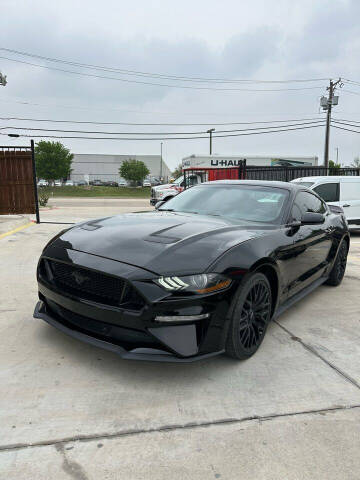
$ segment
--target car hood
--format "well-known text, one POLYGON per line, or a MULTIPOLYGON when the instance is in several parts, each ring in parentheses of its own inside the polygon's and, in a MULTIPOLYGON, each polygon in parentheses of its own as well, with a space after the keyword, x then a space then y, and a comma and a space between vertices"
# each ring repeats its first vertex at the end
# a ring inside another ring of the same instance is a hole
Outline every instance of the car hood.
POLYGON ((154 273, 164 275, 172 273, 182 274, 201 273, 229 248, 267 233, 270 227, 264 226, 241 225, 216 217, 176 212, 164 212, 156 211, 152 212, 127 214, 99 219, 80 224, 68 230, 54 241, 52 247, 71 249, 95 255, 138 266, 154 273))
POLYGON ((161 184, 159 185, 151 187, 156 190, 165 189, 169 188, 175 184, 161 184))

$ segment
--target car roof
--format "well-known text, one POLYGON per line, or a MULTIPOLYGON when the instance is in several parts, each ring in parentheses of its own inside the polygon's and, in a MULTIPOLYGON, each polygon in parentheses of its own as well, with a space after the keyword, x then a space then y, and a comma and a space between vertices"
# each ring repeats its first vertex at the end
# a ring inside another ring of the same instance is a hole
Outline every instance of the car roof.
POLYGON ((291 191, 296 191, 305 188, 301 185, 298 185, 295 183, 284 182, 278 181, 252 180, 215 180, 217 181, 205 182, 199 185, 252 185, 285 189, 291 191))
POLYGON ((360 176, 346 175, 341 176, 339 175, 335 176, 329 175, 331 176, 322 176, 300 177, 293 180, 293 182, 316 182, 320 181, 324 182, 343 181, 347 182, 348 181, 360 181, 360 176))

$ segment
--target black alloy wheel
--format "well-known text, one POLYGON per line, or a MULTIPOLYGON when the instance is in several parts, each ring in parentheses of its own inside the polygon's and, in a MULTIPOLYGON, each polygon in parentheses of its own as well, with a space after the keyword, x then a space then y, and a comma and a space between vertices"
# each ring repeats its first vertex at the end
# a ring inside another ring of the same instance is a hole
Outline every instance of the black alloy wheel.
POLYGON ((348 251, 348 246, 346 241, 342 240, 341 244, 340 244, 336 258, 328 279, 327 278, 326 284, 333 286, 338 286, 341 282, 344 276, 346 268, 348 251))
POLYGON ((226 346, 226 353, 230 356, 237 359, 246 359, 253 355, 259 347, 262 342, 269 322, 271 318, 272 302, 271 288, 268 280, 266 276, 260 273, 255 273, 242 285, 240 286, 234 301, 226 346))

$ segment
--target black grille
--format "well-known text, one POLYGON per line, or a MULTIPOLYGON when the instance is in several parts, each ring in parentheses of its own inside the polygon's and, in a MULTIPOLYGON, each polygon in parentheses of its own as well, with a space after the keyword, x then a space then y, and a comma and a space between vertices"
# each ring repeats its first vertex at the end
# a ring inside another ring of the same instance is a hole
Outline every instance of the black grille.
POLYGON ((109 305, 125 307, 129 309, 140 310, 144 305, 144 300, 131 285, 129 282, 120 278, 64 263, 51 260, 43 259, 40 268, 40 274, 43 279, 49 283, 54 285, 61 290, 81 298, 109 305))
POLYGON ((136 344, 138 348, 142 346, 152 346, 156 345, 156 341, 151 336, 145 332, 126 328, 85 317, 68 310, 48 299, 45 300, 47 306, 51 311, 51 312, 71 326, 88 334, 90 333, 99 337, 116 343, 119 342, 130 344, 136 344))

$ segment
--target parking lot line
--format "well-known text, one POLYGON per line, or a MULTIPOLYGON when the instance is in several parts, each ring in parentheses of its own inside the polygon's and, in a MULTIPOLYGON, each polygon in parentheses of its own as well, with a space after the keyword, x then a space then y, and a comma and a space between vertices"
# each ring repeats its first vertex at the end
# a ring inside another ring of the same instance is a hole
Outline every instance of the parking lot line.
POLYGON ((9 231, 2 234, 0 234, 0 239, 1 239, 8 236, 18 232, 32 225, 34 225, 34 222, 30 222, 14 229, 9 231))

